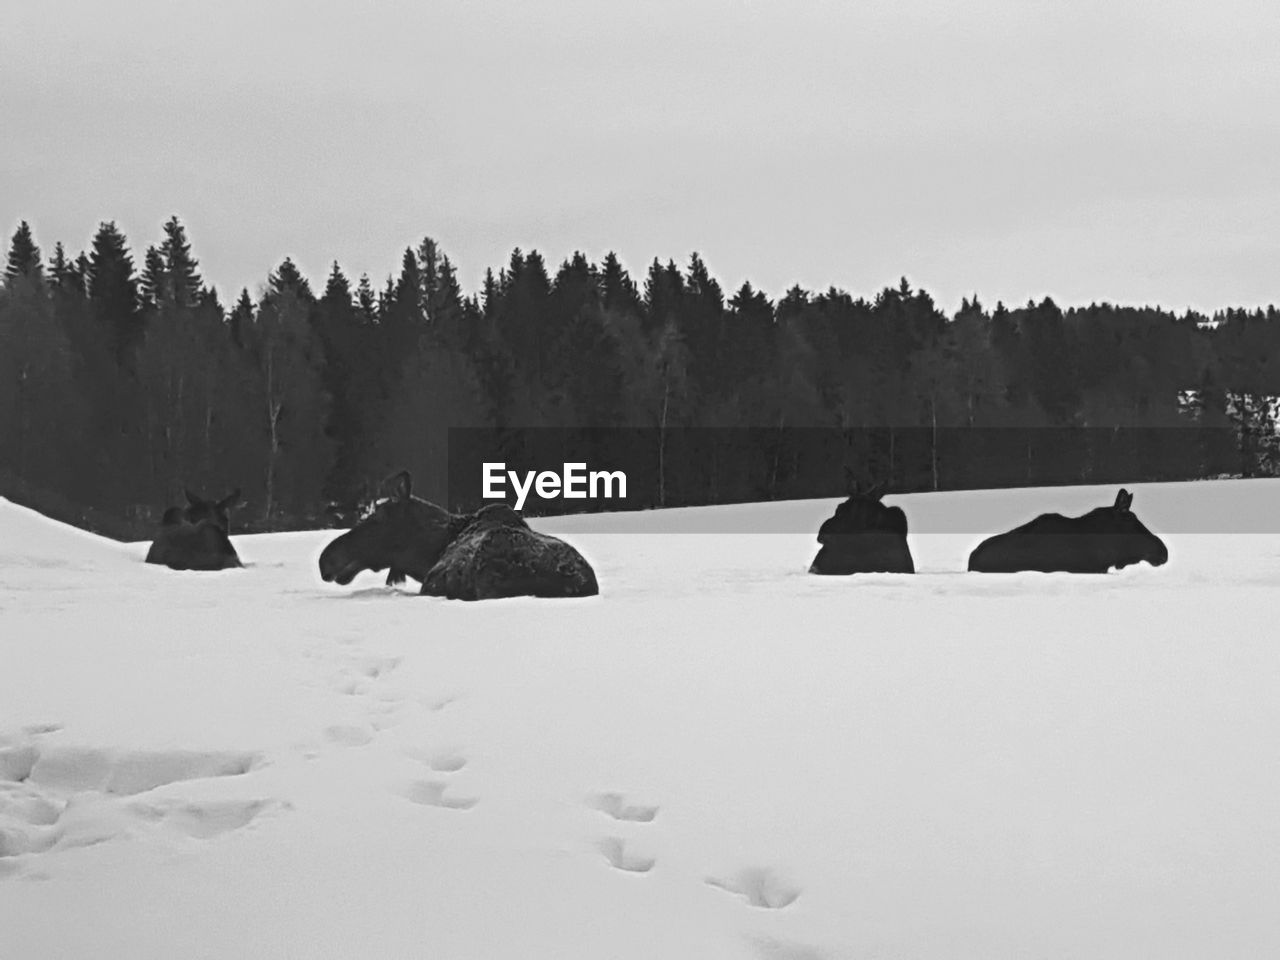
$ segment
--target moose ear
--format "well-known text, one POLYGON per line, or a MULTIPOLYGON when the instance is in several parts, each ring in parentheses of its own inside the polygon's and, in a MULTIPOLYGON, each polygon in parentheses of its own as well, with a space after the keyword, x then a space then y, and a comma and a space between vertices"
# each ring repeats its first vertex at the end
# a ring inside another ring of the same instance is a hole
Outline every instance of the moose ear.
POLYGON ((190 505, 195 506, 199 506, 202 502, 200 498, 196 497, 189 489, 184 488, 185 495, 190 505))
POLYGON ((394 479, 393 494, 397 499, 406 500, 410 499, 412 483, 411 475, 409 471, 405 470, 398 473, 394 479))
POLYGON ((885 495, 887 484, 883 480, 868 489, 864 494, 867 498, 878 501, 885 495))
POLYGON ((851 494, 856 493, 858 484, 856 475, 853 469, 847 465, 843 467, 846 490, 851 494))
POLYGON ((221 501, 217 504, 218 508, 225 510, 238 503, 240 498, 241 490, 237 487, 221 501))
POLYGON ((1126 510, 1130 509, 1133 499, 1133 494, 1122 488, 1118 493, 1116 500, 1114 505, 1116 509, 1122 510, 1126 510))

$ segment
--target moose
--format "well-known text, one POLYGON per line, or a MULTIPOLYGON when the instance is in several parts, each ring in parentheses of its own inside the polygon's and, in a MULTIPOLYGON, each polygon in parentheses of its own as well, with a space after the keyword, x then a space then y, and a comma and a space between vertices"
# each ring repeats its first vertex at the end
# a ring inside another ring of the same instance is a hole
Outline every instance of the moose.
POLYGON ((1122 488, 1111 506, 1097 508, 1081 516, 1067 517, 1057 513, 1044 514, 1019 527, 984 540, 970 555, 968 569, 973 572, 1004 573, 1027 571, 1080 573, 1105 573, 1144 561, 1154 566, 1165 564, 1169 557, 1166 545, 1141 522, 1132 511, 1133 494, 1122 488))
POLYGON ((184 491, 188 502, 186 507, 169 507, 163 515, 160 530, 149 549, 144 562, 168 566, 173 569, 207 571, 242 567, 241 562, 229 538, 229 510, 241 497, 237 488, 221 500, 209 500, 197 496, 188 489, 184 491))
POLYGON ((908 524, 905 514, 900 507, 885 506, 881 501, 886 489, 883 482, 863 491, 856 482, 851 482, 849 498, 837 506, 835 513, 820 526, 817 539, 821 546, 809 569, 811 574, 834 575, 880 572, 897 573, 915 573, 914 564, 907 541, 908 524))
POLYGON ((505 504, 490 504, 473 513, 456 514, 412 494, 412 476, 406 469, 389 479, 390 495, 376 502, 366 517, 327 545, 318 560, 322 580, 347 585, 363 570, 388 570, 387 585, 402 582, 407 576, 421 582, 420 594, 456 599, 475 600, 522 596, 557 598, 595 596, 600 590, 592 567, 573 547, 559 539, 533 531, 520 514, 505 504))

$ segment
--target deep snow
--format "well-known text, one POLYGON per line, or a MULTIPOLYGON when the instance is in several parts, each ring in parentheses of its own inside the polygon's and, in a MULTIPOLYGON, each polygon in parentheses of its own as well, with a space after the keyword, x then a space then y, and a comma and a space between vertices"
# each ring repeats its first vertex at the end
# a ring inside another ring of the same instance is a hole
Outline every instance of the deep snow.
POLYGON ((115 545, 0 500, 0 958, 7 960, 326 958, 660 958, 816 960, 875 957, 1255 957, 1280 955, 1280 648, 1275 639, 1280 534, 1230 534, 1280 510, 1280 481, 1135 486, 1135 512, 1170 545, 1171 563, 1096 577, 964 574, 966 553, 984 537, 1050 509, 1071 513, 1113 501, 1115 487, 890 496, 908 512, 918 575, 823 578, 805 574, 833 500, 534 521, 536 528, 566 536, 596 566, 602 596, 581 600, 442 601, 386 587, 370 572, 345 589, 320 582, 315 558, 336 532, 233 537, 246 569, 186 574, 142 564, 147 544, 115 545), (644 534, 645 529, 802 531, 644 534))

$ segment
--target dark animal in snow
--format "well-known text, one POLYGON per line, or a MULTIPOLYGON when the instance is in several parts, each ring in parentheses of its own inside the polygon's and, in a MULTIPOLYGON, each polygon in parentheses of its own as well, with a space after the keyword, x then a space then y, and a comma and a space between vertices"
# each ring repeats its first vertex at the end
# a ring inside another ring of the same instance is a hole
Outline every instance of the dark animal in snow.
POLYGON ((1145 561, 1156 567, 1168 561, 1168 550, 1163 541, 1144 526, 1132 511, 1133 494, 1121 488, 1113 505, 1097 508, 1079 517, 1067 517, 1057 513, 1045 514, 1017 528, 985 540, 970 555, 968 569, 974 572, 1001 573, 1028 571, 1083 573, 1103 573, 1145 561))
POLYGON ((851 494, 821 526, 817 538, 822 546, 808 570, 812 574, 835 575, 881 572, 898 573, 914 573, 914 564, 907 541, 908 524, 905 514, 900 507, 885 506, 881 501, 885 491, 883 484, 861 492, 855 483, 851 494))
POLYGON ((587 561, 571 546, 562 540, 533 531, 519 514, 504 504, 488 505, 475 513, 454 514, 432 503, 412 495, 410 473, 406 470, 395 476, 392 495, 376 503, 371 512, 353 528, 327 545, 318 562, 323 580, 348 585, 360 571, 389 569, 388 584, 410 577, 422 583, 421 594, 471 600, 519 596, 552 597, 577 597, 597 595, 599 591, 595 575, 587 561))
POLYGON ((600 592, 594 571, 580 554, 564 541, 532 530, 520 514, 505 504, 488 505, 466 518, 440 559, 429 572, 422 588, 423 593, 455 599, 476 600, 520 596, 552 598, 593 596, 600 592))
POLYGON ((144 562, 168 566, 173 569, 206 571, 242 567, 241 562, 229 538, 229 510, 239 499, 241 492, 237 489, 221 500, 208 500, 185 491, 188 502, 186 507, 169 507, 164 513, 160 529, 149 549, 144 562))

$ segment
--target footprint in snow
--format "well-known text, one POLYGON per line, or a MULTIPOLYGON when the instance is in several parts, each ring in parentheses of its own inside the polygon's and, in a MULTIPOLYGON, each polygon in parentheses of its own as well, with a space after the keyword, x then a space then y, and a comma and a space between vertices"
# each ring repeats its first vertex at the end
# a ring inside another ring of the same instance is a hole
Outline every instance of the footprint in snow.
POLYGON ((729 877, 709 877, 704 880, 707 884, 743 897, 752 906, 768 909, 781 909, 793 903, 801 894, 801 889, 782 881, 771 868, 746 868, 729 877))
POLYGON ((450 752, 442 752, 434 755, 427 760, 427 764, 433 771, 443 773, 452 773, 461 770, 468 762, 466 758, 458 754, 450 752))
POLYGON ((366 727, 353 725, 334 725, 325 729, 324 735, 327 740, 345 746, 353 747, 366 745, 373 740, 373 732, 366 727))
POLYGON ((608 837, 599 841, 598 848, 612 867, 622 871, 634 873, 647 873, 656 865, 656 858, 638 855, 627 850, 626 841, 617 837, 608 837))
POLYGON ((615 820, 645 823, 652 822, 656 817, 660 808, 656 805, 631 804, 627 802, 626 797, 619 793, 609 792, 595 795, 589 800, 589 805, 606 814, 615 820))
POLYGON ((467 766, 468 758, 455 749, 429 749, 417 746, 404 748, 403 755, 421 764, 433 772, 438 773, 455 773, 467 766))
POLYGON ((375 680, 394 671, 401 662, 401 657, 389 657, 366 660, 362 667, 362 674, 371 680, 375 680))
POLYGON ((469 810, 478 804, 478 797, 445 796, 448 785, 444 781, 424 780, 410 782, 402 793, 405 798, 417 804, 459 810, 469 810))

